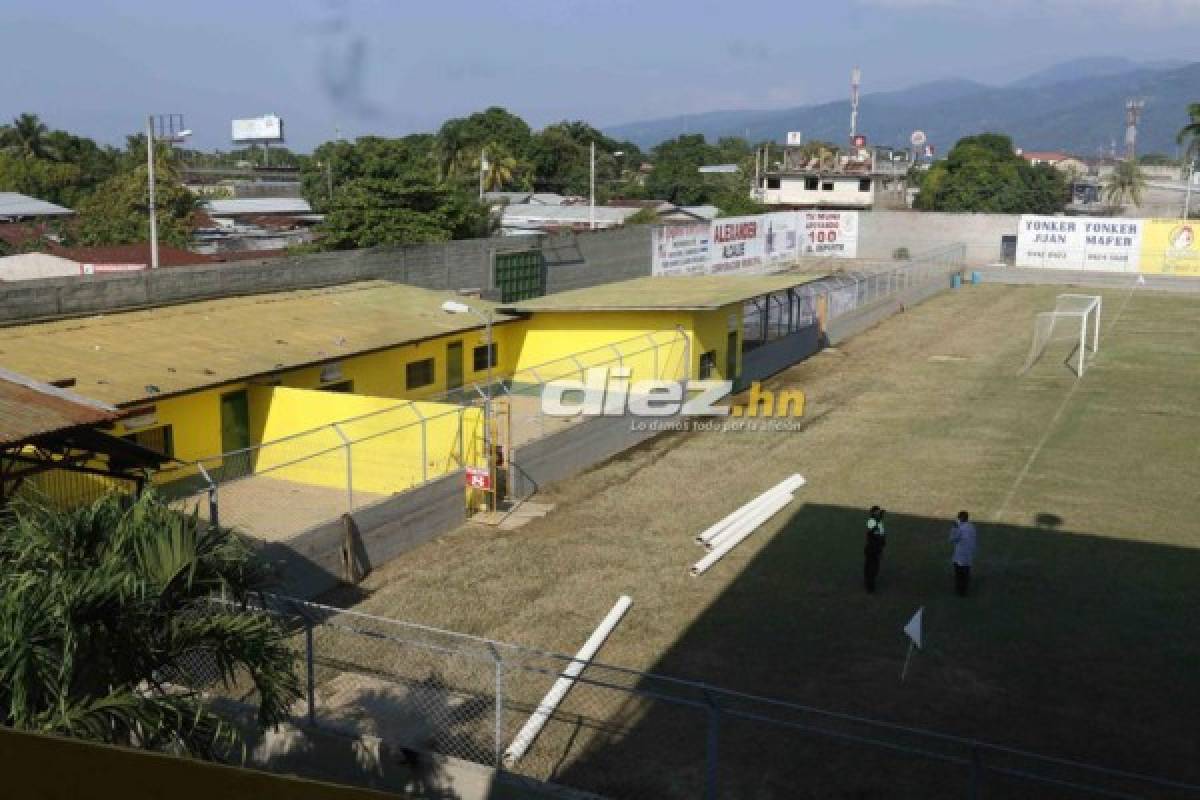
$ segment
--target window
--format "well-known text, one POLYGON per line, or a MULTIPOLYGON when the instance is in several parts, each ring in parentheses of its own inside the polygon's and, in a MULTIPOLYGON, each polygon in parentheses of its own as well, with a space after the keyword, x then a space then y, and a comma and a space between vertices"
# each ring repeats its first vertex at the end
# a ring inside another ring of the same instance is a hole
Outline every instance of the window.
POLYGON ((700 355, 699 370, 699 379, 704 380, 709 379, 715 370, 716 362, 716 354, 713 350, 700 355))
POLYGON ((818 179, 815 177, 810 177, 805 179, 805 190, 814 191, 818 189, 818 179))
POLYGON ((864 178, 859 180, 859 192, 869 192, 871 189, 871 178, 864 178))
POLYGON ((174 457, 173 433, 171 424, 158 427, 142 430, 123 436, 122 438, 164 456, 174 457))
POLYGON ((473 371, 478 372, 484 371, 490 367, 495 368, 498 362, 497 355, 497 343, 490 344, 490 365, 489 362, 488 353, 489 347, 485 345, 478 346, 473 349, 473 371))
POLYGON ((822 183, 821 190, 824 191, 834 191, 834 183, 831 181, 827 181, 822 183))
POLYGON ((353 380, 347 380, 339 382, 323 385, 319 387, 319 390, 323 391, 339 393, 353 393, 353 380))
POLYGON ((780 178, 776 177, 768 177, 766 181, 766 189, 780 189, 781 185, 780 178))
POLYGON ((435 379, 435 360, 431 358, 421 360, 408 363, 405 368, 406 372, 406 389, 415 389, 433 384, 435 379))

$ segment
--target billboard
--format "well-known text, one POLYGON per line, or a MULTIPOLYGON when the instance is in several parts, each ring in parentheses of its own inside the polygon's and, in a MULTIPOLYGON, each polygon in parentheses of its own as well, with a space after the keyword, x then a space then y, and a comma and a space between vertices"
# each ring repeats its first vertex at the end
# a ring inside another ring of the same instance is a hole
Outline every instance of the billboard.
POLYGON ((1138 272, 1141 260, 1144 220, 1127 218, 1065 217, 1022 215, 1019 224, 1016 258, 1016 266, 1055 269, 1072 269, 1111 272, 1138 272))
POLYGON ((768 215, 716 219, 711 224, 711 249, 708 274, 758 273, 764 270, 764 258, 766 223, 768 215))
POLYGON ((283 142, 283 121, 275 115, 271 114, 259 117, 247 119, 236 119, 232 121, 232 141, 237 142, 283 142))
POLYGON ((859 211, 803 211, 797 213, 800 219, 803 255, 848 258, 855 258, 857 254, 859 223, 859 211))
POLYGON ((663 225, 655 227, 653 231, 652 275, 700 275, 707 274, 711 240, 710 222, 663 225))
POLYGON ((1197 236, 1200 232, 1200 221, 1177 219, 1155 219, 1145 221, 1143 233, 1140 271, 1149 274, 1167 274, 1200 276, 1200 246, 1197 242, 1197 236))

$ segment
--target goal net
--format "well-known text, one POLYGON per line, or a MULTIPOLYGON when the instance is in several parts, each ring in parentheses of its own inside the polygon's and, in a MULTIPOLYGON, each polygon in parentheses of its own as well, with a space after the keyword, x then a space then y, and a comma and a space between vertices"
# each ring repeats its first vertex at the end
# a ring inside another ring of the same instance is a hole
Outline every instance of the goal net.
POLYGON ((1077 375, 1082 376, 1086 367, 1088 350, 1094 354, 1098 349, 1102 300, 1100 296, 1076 294, 1061 294, 1057 296, 1054 310, 1037 314, 1034 324, 1034 333, 1028 357, 1018 374, 1025 374, 1040 360, 1053 342, 1070 341, 1076 345, 1067 356, 1067 363, 1072 364, 1077 375))

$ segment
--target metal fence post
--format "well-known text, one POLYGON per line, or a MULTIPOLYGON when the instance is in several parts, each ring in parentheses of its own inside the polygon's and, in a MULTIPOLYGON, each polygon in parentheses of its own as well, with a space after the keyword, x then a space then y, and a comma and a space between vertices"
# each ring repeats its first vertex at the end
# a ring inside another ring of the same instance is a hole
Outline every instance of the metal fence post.
POLYGON ((196 462, 199 470, 207 485, 207 495, 209 514, 210 529, 214 532, 219 531, 219 506, 217 490, 217 486, 201 462, 196 462))
POLYGON ((713 697, 706 690, 705 697, 708 707, 708 721, 706 747, 705 776, 705 785, 704 794, 705 800, 715 800, 718 796, 718 758, 720 711, 713 697))
POLYGON ((352 461, 351 440, 346 436, 336 422, 330 425, 342 441, 345 455, 346 469, 346 482, 348 506, 347 511, 352 513, 354 509, 353 494, 353 474, 352 461))
POLYGON ((410 409, 417 415, 420 422, 421 430, 421 484, 428 482, 428 462, 427 439, 427 430, 426 417, 414 403, 410 409))
POLYGON ((503 658, 493 645, 491 648, 494 659, 494 686, 495 690, 494 701, 494 751, 495 765, 498 770, 503 767, 504 730, 504 667, 503 658))
POLYGON ((307 710, 308 722, 310 726, 316 726, 315 685, 314 652, 314 643, 313 624, 311 619, 305 614, 306 669, 307 695, 307 710))

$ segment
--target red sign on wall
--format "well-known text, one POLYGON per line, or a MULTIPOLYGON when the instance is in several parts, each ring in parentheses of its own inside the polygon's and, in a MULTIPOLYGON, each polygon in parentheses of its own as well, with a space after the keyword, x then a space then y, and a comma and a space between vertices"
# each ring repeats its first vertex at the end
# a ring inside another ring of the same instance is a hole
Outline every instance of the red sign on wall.
POLYGON ((490 474, 486 469, 480 468, 468 467, 466 470, 466 485, 470 488, 488 491, 492 490, 492 483, 490 474))

